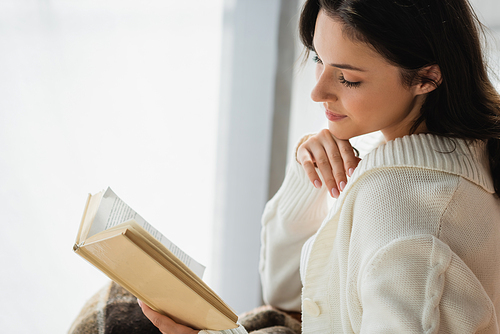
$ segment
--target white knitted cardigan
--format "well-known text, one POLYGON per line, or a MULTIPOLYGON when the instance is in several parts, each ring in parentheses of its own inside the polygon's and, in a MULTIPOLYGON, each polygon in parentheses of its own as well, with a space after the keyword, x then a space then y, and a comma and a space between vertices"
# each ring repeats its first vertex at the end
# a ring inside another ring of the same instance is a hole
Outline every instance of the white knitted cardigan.
MULTIPOLYGON (((303 333, 498 333, 498 319, 500 308, 500 201, 494 192, 484 143, 466 144, 463 140, 420 134, 396 139, 373 150, 360 163, 338 200, 329 209, 326 189, 315 189, 310 183, 301 166, 294 162, 289 166, 283 185, 266 207, 263 217, 261 260, 260 267, 264 298, 267 303, 283 309, 299 310, 302 305, 303 333)), ((244 328, 240 328, 227 333, 245 333, 244 328)))

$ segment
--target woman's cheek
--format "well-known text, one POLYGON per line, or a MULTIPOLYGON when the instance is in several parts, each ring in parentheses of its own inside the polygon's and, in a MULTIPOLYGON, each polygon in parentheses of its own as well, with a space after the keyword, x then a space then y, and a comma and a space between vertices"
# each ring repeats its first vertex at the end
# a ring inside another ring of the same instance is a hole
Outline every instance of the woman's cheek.
POLYGON ((358 114, 364 110, 365 109, 369 107, 365 100, 364 100, 363 96, 354 92, 349 92, 351 93, 346 94, 343 103, 345 109, 347 113, 351 114, 353 116, 359 116, 358 114))

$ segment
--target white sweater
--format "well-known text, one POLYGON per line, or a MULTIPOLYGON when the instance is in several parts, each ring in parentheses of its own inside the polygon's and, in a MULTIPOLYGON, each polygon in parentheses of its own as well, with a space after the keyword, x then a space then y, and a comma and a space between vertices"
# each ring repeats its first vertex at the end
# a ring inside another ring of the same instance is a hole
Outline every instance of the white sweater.
POLYGON ((295 163, 290 166, 281 189, 266 207, 263 219, 261 274, 265 301, 275 306, 291 310, 300 309, 299 254, 302 250, 301 270, 302 284, 303 333, 497 333, 500 307, 500 201, 494 192, 484 143, 467 146, 465 142, 431 135, 413 135, 397 139, 375 149, 362 160, 340 197, 328 212, 325 189, 317 190, 311 185, 300 165, 295 163))
MULTIPOLYGON (((396 139, 373 150, 361 161, 338 200, 329 209, 326 188, 314 189, 298 162, 291 164, 281 188, 267 204, 262 221, 261 278, 265 302, 286 310, 299 311, 302 307, 303 333, 498 333, 500 312, 500 199, 495 195, 484 144, 468 145, 461 140, 421 134, 396 139)), ((246 333, 242 327, 226 333, 246 333)))

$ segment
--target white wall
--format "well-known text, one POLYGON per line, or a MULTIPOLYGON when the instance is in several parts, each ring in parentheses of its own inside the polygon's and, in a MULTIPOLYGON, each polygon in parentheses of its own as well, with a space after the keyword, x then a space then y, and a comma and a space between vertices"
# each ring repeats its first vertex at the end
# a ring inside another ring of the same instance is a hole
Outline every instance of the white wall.
POLYGON ((208 266, 207 275, 209 279, 211 239, 207 237, 212 229, 216 137, 222 2, 158 0, 138 1, 103 0, 51 1, 5 0, 0 2, 0 212, 2 219, 0 238, 0 320, 2 333, 64 333, 88 298, 108 280, 104 275, 73 253, 72 249, 88 192, 96 192, 109 186, 146 219, 195 258, 208 266))
POLYGON ((476 12, 479 16, 482 22, 487 26, 494 29, 500 29, 500 2, 497 0, 470 0, 470 2, 473 6, 476 12))
POLYGON ((486 42, 488 49, 487 55, 490 68, 491 76, 492 81, 496 84, 497 89, 500 90, 500 1, 496 0, 471 0, 473 7, 482 23, 487 27, 486 32, 487 41, 486 42))
POLYGON ((264 206, 267 200, 271 142, 271 129, 273 114, 278 32, 280 7, 281 0, 226 0, 224 8, 224 27, 223 32, 219 126, 219 134, 217 148, 217 163, 215 221, 214 236, 214 287, 221 297, 239 313, 246 311, 260 305, 260 282, 258 270, 260 243, 260 221, 264 206))

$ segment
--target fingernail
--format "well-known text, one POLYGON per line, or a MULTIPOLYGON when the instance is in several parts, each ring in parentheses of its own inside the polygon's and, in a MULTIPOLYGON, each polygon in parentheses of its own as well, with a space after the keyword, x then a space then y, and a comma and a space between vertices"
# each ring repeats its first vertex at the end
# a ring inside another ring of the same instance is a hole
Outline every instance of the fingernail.
POLYGON ((331 193, 332 197, 337 198, 338 198, 340 194, 338 190, 336 188, 332 188, 331 193))
POLYGON ((142 301, 138 299, 137 300, 137 301, 140 307, 141 306, 142 308, 142 301))
POLYGON ((340 191, 343 191, 346 185, 346 182, 342 181, 341 181, 339 185, 340 191))
POLYGON ((319 180, 315 180, 314 182, 314 186, 317 188, 321 188, 321 184, 319 180))
POLYGON ((354 171, 354 168, 350 168, 348 171, 348 176, 351 177, 354 171))

